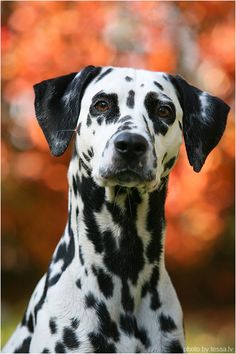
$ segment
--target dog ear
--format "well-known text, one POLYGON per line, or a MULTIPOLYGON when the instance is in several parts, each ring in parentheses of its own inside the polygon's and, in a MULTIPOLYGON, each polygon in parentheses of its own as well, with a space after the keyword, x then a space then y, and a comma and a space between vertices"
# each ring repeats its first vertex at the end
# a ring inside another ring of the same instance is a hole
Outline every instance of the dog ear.
POLYGON ((85 90, 89 83, 98 75, 101 70, 101 67, 87 66, 80 73, 75 73, 43 81, 35 85, 34 84, 35 98, 35 106, 36 116, 40 126, 42 129, 53 155, 58 156, 62 155, 68 146, 74 131, 75 131, 80 111, 81 101, 85 90))
POLYGON ((171 81, 176 88, 181 107, 183 111, 183 132, 188 159, 195 172, 199 172, 201 169, 208 155, 211 151, 218 143, 224 131, 226 124, 227 115, 230 109, 231 108, 220 99, 207 93, 202 91, 186 82, 181 76, 170 76, 171 81))

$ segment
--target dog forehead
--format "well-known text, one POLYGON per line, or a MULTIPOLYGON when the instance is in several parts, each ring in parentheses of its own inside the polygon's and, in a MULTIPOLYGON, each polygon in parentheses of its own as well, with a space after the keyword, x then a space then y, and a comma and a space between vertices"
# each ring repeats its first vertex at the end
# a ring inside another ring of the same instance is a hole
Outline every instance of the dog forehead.
POLYGON ((136 95, 140 95, 145 97, 148 92, 152 91, 165 94, 175 102, 177 99, 176 93, 172 83, 168 78, 168 74, 164 72, 157 72, 139 69, 129 68, 108 67, 104 67, 100 73, 91 83, 85 93, 89 100, 99 92, 102 91, 105 93, 116 93, 120 97, 125 96, 128 92, 132 90, 136 95))

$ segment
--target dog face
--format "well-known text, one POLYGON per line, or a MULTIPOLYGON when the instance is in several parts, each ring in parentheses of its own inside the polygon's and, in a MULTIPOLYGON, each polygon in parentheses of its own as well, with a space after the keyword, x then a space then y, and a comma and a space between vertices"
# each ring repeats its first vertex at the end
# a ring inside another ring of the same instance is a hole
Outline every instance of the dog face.
POLYGON ((85 173, 90 174, 99 186, 110 186, 139 187, 150 192, 159 186, 162 178, 168 175, 176 160, 183 133, 190 164, 199 172, 208 154, 218 142, 224 130, 229 107, 221 100, 197 89, 178 76, 173 76, 163 73, 125 68, 103 68, 87 67, 79 73, 45 81, 35 86, 36 97, 35 104, 37 117, 54 155, 61 155, 67 147, 74 130, 76 133, 75 149, 78 156, 78 168, 84 169, 85 173))
MULTIPOLYGON (((172 84, 164 73, 155 73, 147 71, 122 68, 104 68, 99 76, 90 83, 82 99, 76 141, 76 145, 80 158, 84 159, 84 154, 93 148, 94 153, 93 157, 89 162, 93 177, 99 186, 110 186, 119 185, 127 187, 143 187, 148 190, 156 188, 159 184, 162 177, 168 174, 176 159, 182 138, 182 110, 172 84)), ((83 161, 88 164, 87 160, 83 161)))

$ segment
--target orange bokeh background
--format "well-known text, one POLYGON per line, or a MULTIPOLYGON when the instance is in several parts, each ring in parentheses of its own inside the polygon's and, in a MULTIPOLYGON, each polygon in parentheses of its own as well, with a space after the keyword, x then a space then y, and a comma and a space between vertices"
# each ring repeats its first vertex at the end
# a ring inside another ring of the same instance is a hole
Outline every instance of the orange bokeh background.
POLYGON ((196 274, 196 284, 204 283, 206 298, 210 301, 210 294, 214 294, 216 303, 232 303, 234 283, 233 259, 234 255, 233 227, 234 180, 234 2, 191 1, 175 2, 130 1, 126 2, 28 1, 4 2, 2 8, 2 200, 2 243, 3 249, 2 260, 3 280, 13 289, 10 279, 14 273, 17 279, 24 279, 31 270, 35 274, 45 271, 53 250, 61 235, 66 221, 67 205, 67 184, 66 173, 71 151, 59 158, 53 158, 50 154, 44 137, 35 118, 33 104, 34 98, 32 85, 42 80, 76 71, 89 64, 98 65, 129 66, 151 70, 179 73, 196 86, 222 98, 231 106, 226 131, 220 143, 209 156, 201 172, 197 175, 188 164, 184 144, 170 179, 167 206, 167 226, 166 251, 169 267, 172 273, 176 273, 177 287, 187 282, 194 287, 190 274, 196 274), (226 287, 216 288, 214 276, 218 276, 226 287), (205 268, 209 273, 209 277, 203 278, 205 268))

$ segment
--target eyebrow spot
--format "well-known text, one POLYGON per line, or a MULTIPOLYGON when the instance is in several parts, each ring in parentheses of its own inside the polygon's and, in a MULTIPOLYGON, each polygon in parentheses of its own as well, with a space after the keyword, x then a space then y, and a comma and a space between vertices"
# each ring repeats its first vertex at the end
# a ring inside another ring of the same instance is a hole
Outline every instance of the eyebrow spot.
POLYGON ((126 101, 128 107, 130 108, 134 108, 135 101, 134 103, 135 92, 132 90, 130 90, 128 94, 127 101, 127 103, 126 101))
POLYGON ((162 85, 156 81, 154 81, 154 83, 159 89, 163 91, 164 89, 162 85))
POLYGON ((113 71, 113 68, 110 68, 108 69, 103 73, 99 76, 95 82, 96 83, 99 81, 111 72, 113 71))

